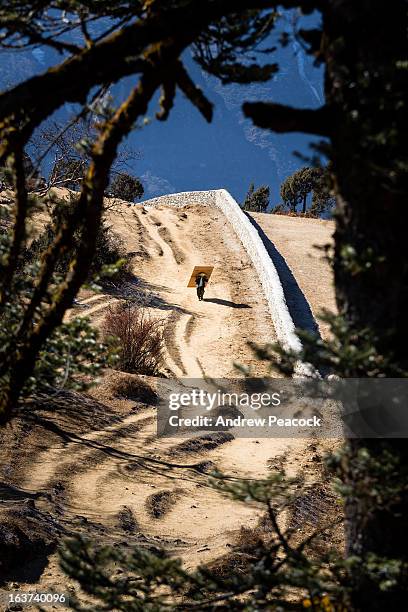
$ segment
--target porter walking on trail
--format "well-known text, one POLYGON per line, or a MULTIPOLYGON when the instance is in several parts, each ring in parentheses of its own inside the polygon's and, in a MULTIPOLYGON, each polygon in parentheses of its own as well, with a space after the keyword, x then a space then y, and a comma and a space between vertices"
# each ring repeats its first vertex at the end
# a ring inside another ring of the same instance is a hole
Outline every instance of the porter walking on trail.
POLYGON ((208 277, 203 273, 198 273, 195 280, 197 288, 197 295, 199 300, 202 301, 203 299, 205 287, 208 281, 208 277))
POLYGON ((202 265, 195 265, 188 282, 187 287, 192 288, 196 288, 198 298, 201 302, 203 300, 204 292, 207 285, 214 269, 214 266, 202 265))

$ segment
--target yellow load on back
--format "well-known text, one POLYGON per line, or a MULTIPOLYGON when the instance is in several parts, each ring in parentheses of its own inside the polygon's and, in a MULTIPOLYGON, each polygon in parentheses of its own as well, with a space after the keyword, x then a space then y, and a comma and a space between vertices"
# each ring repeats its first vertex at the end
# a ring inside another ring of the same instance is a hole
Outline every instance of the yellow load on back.
POLYGON ((214 266, 195 266, 192 273, 189 281, 187 287, 191 288, 195 288, 196 284, 195 280, 197 275, 201 273, 205 274, 208 280, 210 280, 209 279, 214 268, 214 266))

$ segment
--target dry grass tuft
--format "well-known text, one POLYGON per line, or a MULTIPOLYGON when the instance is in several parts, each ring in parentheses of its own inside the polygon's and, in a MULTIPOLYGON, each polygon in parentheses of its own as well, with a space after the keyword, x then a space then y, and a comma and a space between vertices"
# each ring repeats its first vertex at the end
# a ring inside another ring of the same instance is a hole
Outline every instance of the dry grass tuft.
POLYGON ((212 450, 225 443, 232 441, 234 437, 231 433, 225 432, 217 432, 191 438, 171 448, 169 453, 173 455, 178 455, 190 453, 198 453, 212 450))
POLYGON ((149 496, 146 500, 145 504, 148 514, 153 518, 158 519, 162 517, 167 514, 177 501, 177 491, 163 490, 149 496))
POLYGON ((114 379, 110 384, 110 391, 115 397, 127 399, 151 405, 156 405, 158 401, 158 395, 145 379, 136 376, 123 374, 114 379))
POLYGON ((251 528, 242 527, 234 540, 231 552, 217 559, 205 566, 217 577, 223 579, 230 577, 231 573, 243 575, 250 570, 257 559, 261 557, 265 547, 265 535, 259 527, 251 528))

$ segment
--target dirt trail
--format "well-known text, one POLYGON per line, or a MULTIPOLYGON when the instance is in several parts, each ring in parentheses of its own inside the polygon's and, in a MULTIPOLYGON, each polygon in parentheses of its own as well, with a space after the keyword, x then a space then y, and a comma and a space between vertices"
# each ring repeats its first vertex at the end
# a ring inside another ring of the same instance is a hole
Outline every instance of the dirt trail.
MULTIPOLYGON (((121 215, 111 215, 112 226, 126 242, 129 252, 136 253, 134 260, 134 272, 143 291, 151 295, 151 309, 161 317, 166 316, 169 321, 167 337, 167 364, 175 375, 193 378, 205 375, 221 377, 236 376, 233 361, 255 366, 259 375, 259 365, 245 342, 250 339, 260 339, 266 342, 276 340, 269 311, 261 289, 245 251, 240 245, 230 225, 219 211, 201 206, 191 205, 182 209, 162 206, 145 211, 140 205, 125 209, 121 215), (187 282, 195 264, 215 265, 214 271, 203 302, 198 301, 194 289, 187 289, 187 282)), ((99 322, 107 307, 116 301, 113 296, 84 294, 71 316, 89 316, 95 322, 99 322)))
MULTIPOLYGON (((117 416, 99 428, 90 418, 89 429, 78 429, 82 440, 40 437, 37 428, 26 434, 26 442, 33 452, 15 468, 13 479, 26 491, 49 492, 59 488, 64 492, 58 506, 59 520, 79 531, 86 525, 94 525, 99 540, 136 540, 142 534, 181 554, 187 567, 208 561, 226 552, 232 533, 244 525, 254 525, 258 519, 256 511, 223 497, 207 486, 207 477, 188 470, 169 471, 139 464, 138 456, 188 463, 210 462, 226 472, 242 476, 261 477, 267 473, 268 462, 290 450, 292 457, 303 461, 305 442, 301 440, 264 439, 257 440, 243 439, 222 440, 210 450, 175 455, 174 446, 184 441, 156 437, 155 407, 118 397, 111 386, 117 374, 108 374, 103 382, 92 390, 91 397, 101 403, 94 408, 94 416, 104 407, 117 416), (125 508, 131 514, 137 527, 133 537, 119 521, 125 508), (152 505, 167 497, 165 509, 160 516, 152 515, 152 505)), ((142 206, 124 207, 120 213, 112 212, 109 217, 113 228, 125 241, 128 252, 133 254, 133 269, 136 279, 129 291, 143 293, 152 313, 166 320, 166 367, 170 376, 194 378, 205 376, 225 378, 238 376, 233 361, 252 367, 254 375, 261 376, 267 371, 254 357, 246 341, 273 342, 275 338, 273 324, 258 280, 247 256, 228 222, 218 210, 195 205, 188 205, 182 208, 160 206, 145 210, 142 206), (215 265, 203 302, 198 301, 194 289, 186 289, 193 265, 215 265)), ((89 316, 95 325, 100 324, 108 306, 119 298, 112 294, 93 294, 87 290, 79 296, 79 304, 67 316, 89 316)), ((57 586, 63 579, 52 555, 47 571, 39 579, 43 586, 57 586)), ((56 502, 52 496, 38 499, 35 503, 39 510, 56 515, 56 502)), ((166 379, 145 379, 160 394, 166 393, 166 379)), ((72 421, 62 425, 72 429, 72 421)))

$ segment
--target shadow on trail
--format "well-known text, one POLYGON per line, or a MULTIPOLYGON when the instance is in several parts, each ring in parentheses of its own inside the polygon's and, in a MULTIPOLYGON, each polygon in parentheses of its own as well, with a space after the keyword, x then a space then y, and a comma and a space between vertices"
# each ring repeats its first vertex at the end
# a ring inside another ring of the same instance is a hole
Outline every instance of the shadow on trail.
POLYGON ((38 497, 45 496, 45 494, 38 492, 32 492, 21 489, 7 483, 0 482, 0 503, 5 502, 19 502, 24 501, 28 499, 37 499, 38 497))
POLYGON ((108 444, 84 437, 71 430, 69 430, 48 419, 35 414, 29 414, 26 419, 57 435, 63 440, 65 444, 77 444, 85 448, 93 449, 109 457, 119 459, 126 462, 130 462, 150 471, 164 475, 166 475, 175 469, 180 469, 191 470, 198 473, 203 473, 202 462, 192 463, 181 463, 158 458, 147 455, 141 455, 123 451, 108 444))
POLYGON ((217 304, 227 306, 233 308, 241 308, 239 309, 248 308, 252 308, 250 305, 241 303, 237 303, 230 301, 218 298, 203 298, 203 301, 217 304))
POLYGON ((291 270, 284 259, 275 246, 252 216, 247 213, 245 213, 251 223, 257 231, 278 273, 283 289, 288 308, 296 328, 304 330, 314 334, 320 336, 319 329, 308 302, 304 294, 300 288, 291 270))
MULTIPOLYGON (((167 311, 174 311, 188 315, 192 314, 190 311, 167 300, 158 295, 161 292, 171 295, 171 288, 161 285, 150 283, 134 275, 129 275, 126 281, 118 284, 108 281, 103 284, 103 293, 121 300, 126 300, 143 307, 147 307, 167 311)), ((79 300, 73 305, 78 308, 86 308, 88 304, 82 304, 79 300)))

